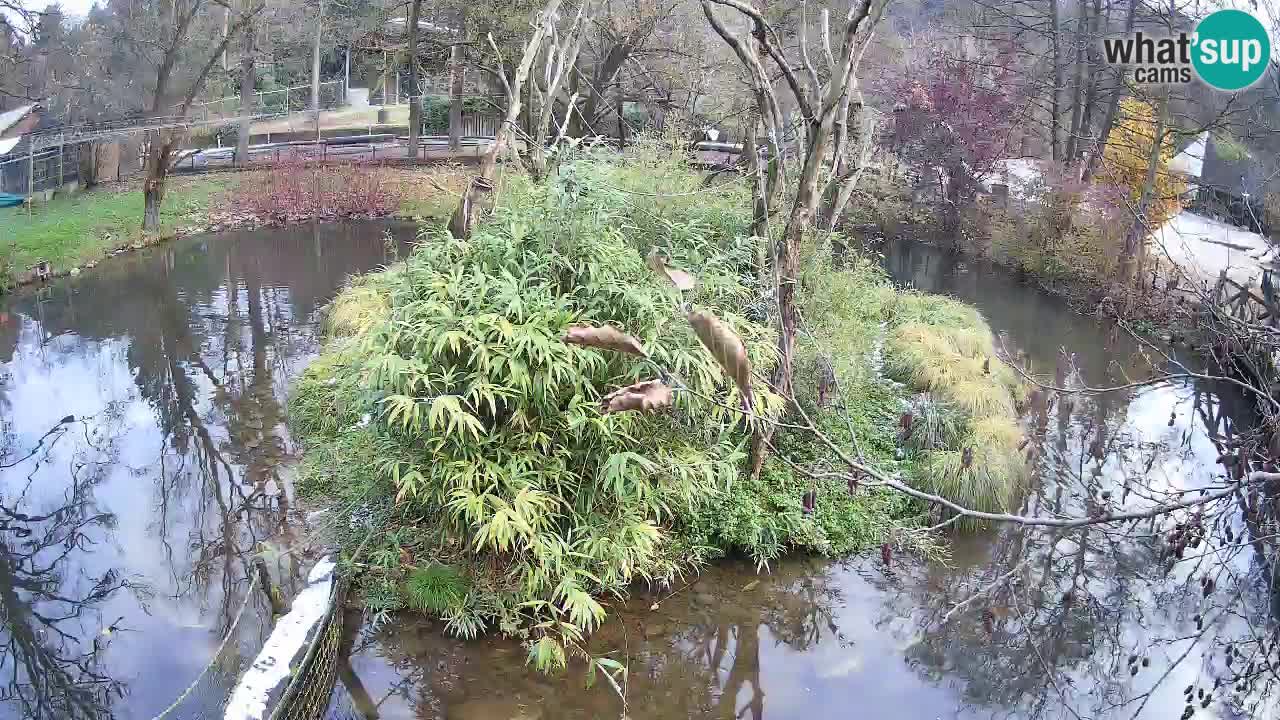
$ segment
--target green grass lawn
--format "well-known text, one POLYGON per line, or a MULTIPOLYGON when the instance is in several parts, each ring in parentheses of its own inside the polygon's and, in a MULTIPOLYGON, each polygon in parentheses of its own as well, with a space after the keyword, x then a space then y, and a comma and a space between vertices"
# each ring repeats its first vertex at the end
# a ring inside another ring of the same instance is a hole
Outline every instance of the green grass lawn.
POLYGON ((459 166, 438 165, 412 168, 389 168, 385 170, 387 181, 395 184, 400 198, 396 216, 404 218, 420 218, 443 223, 448 221, 469 181, 470 173, 459 166))
POLYGON ((420 218, 446 223, 455 209, 458 201, 451 196, 440 194, 428 197, 406 197, 402 200, 396 213, 396 217, 409 218, 420 218))
MULTIPOLYGON (((46 205, 37 205, 31 213, 21 208, 0 209, 0 264, 8 265, 8 274, 14 276, 24 272, 41 260, 50 261, 55 271, 68 269, 101 257, 112 249, 142 239, 143 197, 140 184, 135 183, 126 187, 102 188, 58 198, 46 205)), ((161 234, 166 234, 181 226, 201 222, 209 208, 237 179, 232 175, 215 174, 203 176, 170 178, 161 215, 161 234)))
MULTIPOLYGON (((104 187, 60 198, 45 205, 37 205, 30 214, 23 208, 0 209, 0 289, 45 259, 56 273, 99 259, 113 249, 142 240, 143 199, 140 181, 126 186, 104 187)), ((400 204, 395 214, 400 217, 417 217, 442 222, 448 219, 471 175, 459 167, 443 165, 411 168, 384 167, 384 181, 394 185, 400 204)), ((254 176, 271 170, 170 177, 161 215, 161 237, 185 226, 202 225, 237 186, 252 188, 254 176)))

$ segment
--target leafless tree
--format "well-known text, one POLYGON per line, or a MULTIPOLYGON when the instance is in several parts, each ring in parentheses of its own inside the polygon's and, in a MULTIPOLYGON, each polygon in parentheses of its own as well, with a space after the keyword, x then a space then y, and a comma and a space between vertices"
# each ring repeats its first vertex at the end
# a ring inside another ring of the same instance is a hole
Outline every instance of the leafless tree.
POLYGON ((235 159, 235 163, 239 166, 247 165, 253 118, 256 108, 256 27, 251 19, 242 29, 242 42, 240 62, 240 86, 239 90, 240 112, 235 159))
MULTIPOLYGON (((561 0, 548 0, 533 21, 532 33, 525 44, 520 61, 510 76, 500 48, 491 33, 486 39, 496 65, 483 67, 502 85, 506 107, 505 116, 488 151, 482 160, 479 176, 474 179, 465 192, 449 223, 449 230, 457 237, 469 237, 474 224, 491 210, 498 160, 514 145, 530 74, 541 61, 546 89, 537 91, 543 99, 543 114, 549 121, 555 93, 559 91, 577 58, 582 24, 588 16, 590 0, 585 0, 578 8, 563 34, 559 31, 561 0)), ((527 137, 527 142, 531 144, 535 141, 527 137)))
MULTIPOLYGON (((771 242, 770 260, 779 329, 778 364, 772 382, 783 396, 791 396, 797 322, 795 289, 799 273, 800 246, 806 232, 815 225, 824 191, 819 186, 824 174, 853 183, 858 175, 840 171, 848 141, 847 125, 850 106, 858 101, 858 65, 885 7, 885 2, 869 0, 855 4, 847 14, 833 44, 826 12, 822 13, 821 47, 828 64, 825 79, 816 71, 805 34, 798 48, 805 79, 796 74, 796 62, 788 56, 779 33, 758 8, 740 0, 701 0, 702 10, 713 29, 733 51, 749 76, 755 100, 755 110, 766 128, 773 184, 758 164, 753 170, 757 203, 756 230, 771 242), (800 166, 791 187, 790 151, 782 141, 792 134, 774 83, 775 75, 781 76, 788 102, 798 110, 794 156, 800 166), (772 237, 767 224, 780 194, 773 189, 785 187, 791 204, 781 235, 772 237), (747 29, 734 32, 717 14, 716 5, 734 10, 747 29)), ((770 430, 761 430, 753 444, 753 476, 762 468, 770 430)), ((848 195, 838 190, 828 194, 834 199, 848 195)), ((828 224, 833 224, 839 215, 834 213, 828 224)))
MULTIPOLYGON (((265 3, 260 0, 239 11, 225 34, 208 54, 192 56, 192 42, 198 32, 199 22, 214 4, 225 7, 223 0, 193 0, 186 4, 162 5, 151 29, 159 33, 163 39, 153 45, 149 38, 135 37, 133 42, 158 48, 153 56, 156 60, 150 117, 157 119, 167 118, 178 121, 184 120, 209 75, 232 38, 249 24, 265 7, 265 3)), ((149 135, 144 162, 144 204, 143 231, 158 232, 167 176, 176 159, 175 151, 183 133, 177 128, 152 131, 149 135)))

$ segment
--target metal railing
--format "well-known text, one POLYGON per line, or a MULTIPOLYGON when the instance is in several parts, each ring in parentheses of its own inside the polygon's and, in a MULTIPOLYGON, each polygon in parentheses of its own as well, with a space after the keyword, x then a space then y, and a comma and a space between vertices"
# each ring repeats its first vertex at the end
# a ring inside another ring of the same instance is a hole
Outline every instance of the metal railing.
MULTIPOLYGON (((164 129, 181 129, 195 133, 217 133, 217 139, 240 119, 240 97, 235 96, 193 105, 186 117, 135 115, 110 120, 57 127, 29 134, 0 159, 0 192, 24 195, 55 189, 80 178, 80 151, 94 142, 122 140, 164 129)), ((270 146, 271 136, 267 134, 268 146, 258 146, 250 151, 250 160, 259 163, 268 158, 275 162, 286 157, 325 161, 378 160, 395 157, 405 151, 391 149, 397 145, 403 146, 403 137, 370 138, 361 149, 335 138, 312 143, 294 141, 270 146)), ((252 119, 257 121, 310 110, 310 85, 255 93, 252 119)), ((466 100, 484 99, 494 103, 492 108, 463 112, 461 133, 470 148, 478 142, 495 137, 502 121, 499 107, 491 96, 468 96, 466 100)), ((175 169, 194 171, 230 163, 223 148, 193 148, 179 152, 175 169)), ((342 79, 321 84, 321 110, 343 105, 347 89, 342 79)), ((447 136, 448 128, 423 127, 421 158, 430 160, 440 152, 438 139, 447 136)), ((368 135, 405 132, 403 122, 368 126, 368 135)), ((132 157, 119 157, 119 170, 130 167, 130 174, 141 165, 132 157)), ((146 138, 140 144, 129 146, 145 152, 146 138)), ((352 127, 356 135, 365 133, 352 127)))
MULTIPOLYGON (((23 142, 32 144, 37 152, 46 148, 167 129, 195 129, 225 125, 239 118, 240 100, 238 95, 193 105, 185 116, 175 114, 163 116, 141 113, 111 119, 55 127, 28 134, 23 142)), ((292 112, 310 110, 310 85, 256 93, 251 118, 255 120, 268 119, 292 112)), ((321 83, 321 109, 333 109, 345 104, 346 88, 343 80, 321 83)), ((27 153, 29 149, 21 147, 10 151, 4 158, 27 153)))
MULTIPOLYGON (((311 103, 312 86, 308 84, 268 91, 255 92, 250 115, 255 116, 281 115, 315 109, 311 103)), ((233 119, 239 117, 242 103, 239 94, 212 101, 196 104, 190 108, 189 115, 192 119, 207 122, 218 119, 233 119)), ((342 106, 346 100, 346 87, 344 79, 320 83, 320 109, 327 110, 342 106)))

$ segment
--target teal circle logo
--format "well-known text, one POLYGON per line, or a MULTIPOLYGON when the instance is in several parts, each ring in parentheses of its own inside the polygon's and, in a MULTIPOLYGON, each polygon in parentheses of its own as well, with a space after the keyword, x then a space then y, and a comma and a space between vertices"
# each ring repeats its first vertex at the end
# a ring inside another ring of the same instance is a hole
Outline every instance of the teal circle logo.
POLYGON ((1266 29, 1258 19, 1249 13, 1233 9, 1223 9, 1206 16, 1197 26, 1193 42, 1192 63, 1199 77, 1208 85, 1219 90, 1232 91, 1244 89, 1255 83, 1264 75, 1271 58, 1271 44, 1266 29))

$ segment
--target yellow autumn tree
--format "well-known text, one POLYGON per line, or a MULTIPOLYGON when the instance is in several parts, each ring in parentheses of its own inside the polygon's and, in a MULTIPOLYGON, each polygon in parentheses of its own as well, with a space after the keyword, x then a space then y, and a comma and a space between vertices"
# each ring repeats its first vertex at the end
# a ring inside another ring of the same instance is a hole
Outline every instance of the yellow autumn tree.
MULTIPOLYGON (((1124 98, 1121 103, 1121 115, 1108 137, 1099 178, 1104 181, 1127 190, 1128 199, 1135 207, 1139 204, 1147 181, 1149 164, 1157 127, 1155 110, 1151 104, 1134 98, 1124 98)), ((1163 131, 1155 181, 1147 211, 1147 217, 1151 227, 1159 226, 1180 210, 1180 198, 1187 190, 1185 179, 1169 170, 1169 164, 1175 154, 1172 133, 1163 131)))

